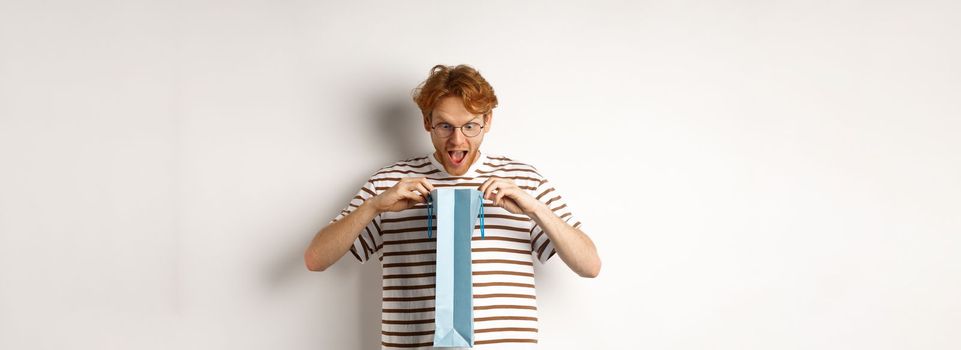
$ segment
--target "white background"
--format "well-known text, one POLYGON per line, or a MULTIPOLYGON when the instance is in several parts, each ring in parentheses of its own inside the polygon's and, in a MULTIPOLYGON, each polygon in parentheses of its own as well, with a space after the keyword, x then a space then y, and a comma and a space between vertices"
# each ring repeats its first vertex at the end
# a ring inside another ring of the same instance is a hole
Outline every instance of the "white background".
POLYGON ((556 259, 538 269, 541 349, 959 349, 961 336, 961 5, 953 1, 783 1, 387 2, 248 1, 0 1, 0 17, 0 349, 373 349, 379 347, 380 267, 345 259, 324 273, 306 271, 302 254, 312 235, 338 213, 371 173, 390 162, 430 153, 431 147, 409 95, 434 64, 471 63, 493 84, 501 103, 482 149, 533 163, 563 192, 598 247, 604 264, 598 279, 581 279, 556 259))

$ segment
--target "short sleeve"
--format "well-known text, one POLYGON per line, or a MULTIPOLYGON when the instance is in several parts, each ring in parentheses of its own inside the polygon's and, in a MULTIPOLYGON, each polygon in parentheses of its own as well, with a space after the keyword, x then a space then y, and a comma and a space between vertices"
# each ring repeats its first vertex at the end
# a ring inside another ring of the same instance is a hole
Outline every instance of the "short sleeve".
MULTIPOLYGON (((575 217, 572 211, 561 194, 547 179, 542 177, 539 183, 533 192, 535 198, 548 206, 553 212, 557 216, 563 221, 575 228, 580 228, 581 224, 575 217)), ((548 236, 537 223, 532 220, 531 237, 531 251, 541 263, 544 263, 556 254, 555 248, 548 236)))
MULTIPOLYGON (((360 233, 353 243, 350 249, 350 253, 359 261, 363 263, 369 260, 375 253, 379 252, 383 244, 381 234, 381 215, 378 214, 360 233)), ((369 179, 361 188, 357 193, 349 202, 345 208, 334 218, 329 223, 333 223, 347 216, 359 207, 366 201, 374 197, 377 193, 373 179, 369 179)))

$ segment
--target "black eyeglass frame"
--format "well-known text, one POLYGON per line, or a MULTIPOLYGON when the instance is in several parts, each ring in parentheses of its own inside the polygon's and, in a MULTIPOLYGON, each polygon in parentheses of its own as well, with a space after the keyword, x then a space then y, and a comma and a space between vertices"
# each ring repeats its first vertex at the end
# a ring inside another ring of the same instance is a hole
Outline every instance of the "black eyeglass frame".
POLYGON ((452 136, 456 129, 461 129, 461 133, 466 137, 475 137, 481 134, 486 125, 482 125, 478 123, 473 122, 469 122, 463 125, 458 127, 454 127, 454 126, 448 123, 443 122, 432 126, 432 132, 435 132, 438 126, 446 124, 447 125, 451 125, 451 133, 445 136, 437 135, 443 137, 448 137, 452 136), (474 124, 479 126, 478 132, 473 135, 467 135, 463 128, 471 124, 474 124))

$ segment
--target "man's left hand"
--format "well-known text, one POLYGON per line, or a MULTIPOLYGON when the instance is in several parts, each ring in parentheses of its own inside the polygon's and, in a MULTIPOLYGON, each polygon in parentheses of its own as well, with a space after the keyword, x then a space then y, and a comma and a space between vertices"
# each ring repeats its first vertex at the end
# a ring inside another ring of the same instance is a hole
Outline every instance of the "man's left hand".
POLYGON ((481 185, 478 189, 483 195, 483 199, 492 200, 494 205, 505 209, 514 214, 533 215, 537 210, 546 205, 533 197, 525 191, 519 188, 512 180, 495 177, 491 177, 481 185))

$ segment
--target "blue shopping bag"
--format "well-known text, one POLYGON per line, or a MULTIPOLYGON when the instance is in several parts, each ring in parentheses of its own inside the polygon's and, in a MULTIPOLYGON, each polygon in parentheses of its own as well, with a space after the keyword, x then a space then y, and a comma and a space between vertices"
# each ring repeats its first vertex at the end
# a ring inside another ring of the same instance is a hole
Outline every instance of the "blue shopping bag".
POLYGON ((436 212, 437 237, 436 242, 435 322, 434 347, 474 347, 473 303, 471 260, 471 241, 476 219, 480 218, 481 237, 484 237, 483 202, 482 193, 474 189, 463 189, 441 188, 433 190, 428 198, 428 238, 431 238, 432 217, 436 212))

